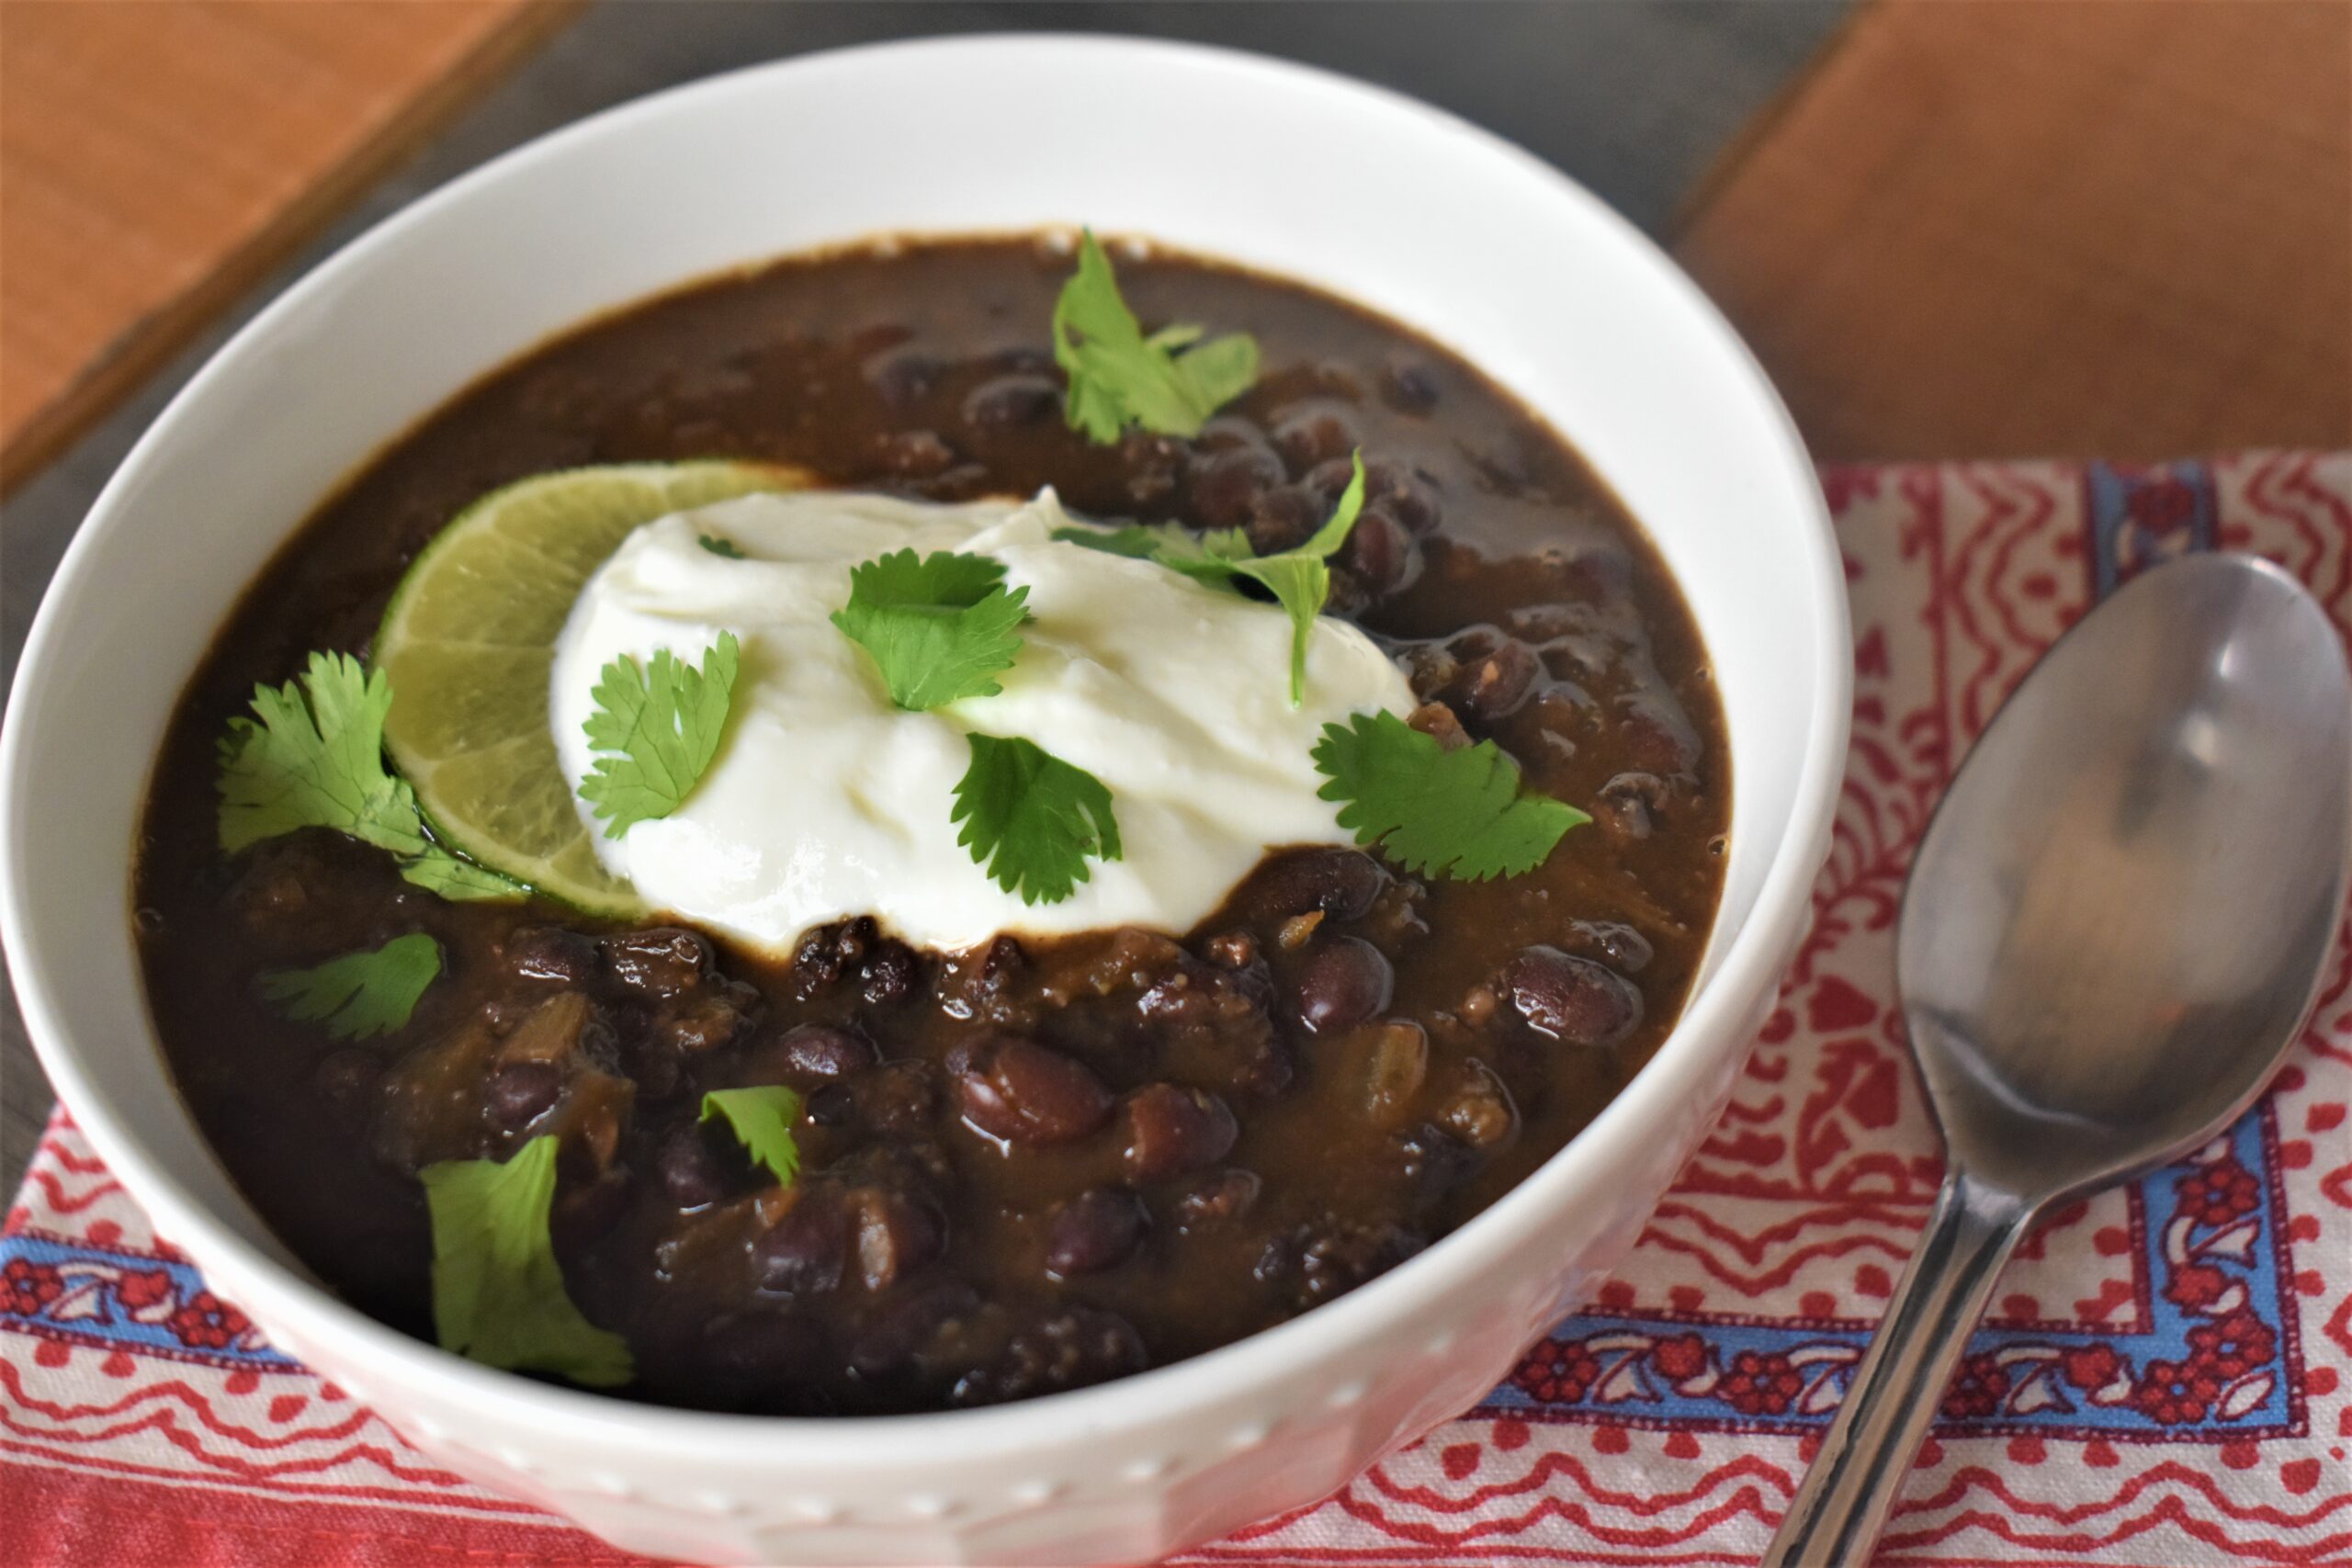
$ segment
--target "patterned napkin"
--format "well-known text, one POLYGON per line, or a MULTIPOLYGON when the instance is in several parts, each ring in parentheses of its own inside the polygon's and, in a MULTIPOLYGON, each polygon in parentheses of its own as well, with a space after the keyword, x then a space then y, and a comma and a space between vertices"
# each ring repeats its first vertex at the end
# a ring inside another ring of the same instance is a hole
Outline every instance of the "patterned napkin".
MULTIPOLYGON (((1938 1178, 1937 1143, 1905 1056, 1893 997, 1893 921, 1908 852, 1955 761, 2041 650, 2098 596, 2155 560, 2210 547, 2260 551, 2297 571, 2352 628, 2352 454, 2256 456, 2144 469, 2033 464, 1832 469, 1824 476, 1845 547, 1859 660, 1853 746, 1833 854, 1816 891, 1816 922, 1727 1112, 1593 1309, 1565 1321, 1476 1411, 1368 1472, 1337 1497, 1191 1553, 1189 1564, 1745 1564, 1755 1561, 1833 1409, 1928 1209, 1938 1178)), ((1910 1564, 2352 1562, 2352 950, 2342 942, 2314 1023, 2266 1101, 2189 1161, 2058 1213, 2010 1266, 1886 1537, 1885 1561, 1910 1564)), ((275 1352, 169 1248, 62 1117, 43 1143, 0 1238, 0 1560, 11 1564, 621 1564, 639 1561, 434 1467, 334 1388, 275 1352)))

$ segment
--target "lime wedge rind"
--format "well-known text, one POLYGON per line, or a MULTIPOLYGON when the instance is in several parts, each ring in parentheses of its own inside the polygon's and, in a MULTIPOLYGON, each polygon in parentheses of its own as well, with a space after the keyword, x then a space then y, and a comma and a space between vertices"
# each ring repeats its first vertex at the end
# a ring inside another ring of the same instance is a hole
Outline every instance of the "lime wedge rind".
POLYGON ((659 517, 751 493, 805 488, 808 476, 787 467, 729 460, 603 466, 555 471, 515 481, 469 505, 417 556, 392 596, 375 638, 372 665, 387 673, 393 692, 384 736, 392 762, 410 782, 435 837, 468 857, 583 912, 622 919, 645 913, 634 888, 602 867, 560 767, 548 721, 548 678, 555 640, 588 579, 634 529, 659 517))

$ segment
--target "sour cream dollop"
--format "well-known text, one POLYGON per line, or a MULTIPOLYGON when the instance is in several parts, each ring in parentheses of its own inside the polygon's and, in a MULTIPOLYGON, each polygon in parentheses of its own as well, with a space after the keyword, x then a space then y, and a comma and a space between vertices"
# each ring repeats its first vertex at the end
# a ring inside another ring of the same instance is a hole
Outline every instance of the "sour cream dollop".
POLYGON ((1050 934, 1130 924, 1182 932, 1208 916, 1272 846, 1349 842, 1309 756, 1324 725, 1369 710, 1408 711, 1413 700, 1400 671, 1360 630, 1327 616, 1313 628, 1304 705, 1289 705, 1290 622, 1278 607, 1203 586, 1165 568, 1054 539, 1071 521, 1049 489, 1032 501, 938 505, 835 491, 753 495, 665 517, 637 529, 587 583, 558 639, 551 678, 551 722, 560 763, 575 791, 595 761, 583 731, 602 667, 625 653, 645 662, 660 649, 697 663, 724 631, 740 639, 740 669, 723 747, 679 810, 608 840, 582 804, 602 861, 655 907, 781 953, 814 925, 869 913, 910 942, 959 951, 1003 931, 1050 934), (897 709, 870 659, 828 619, 848 601, 853 565, 902 548, 982 554, 1003 563, 1007 587, 1028 587, 1026 640, 1000 693, 920 713, 897 709), (1025 739, 1100 779, 1113 796, 1124 859, 1087 862, 1091 877, 1065 902, 1030 905, 1001 888, 957 842, 952 792, 968 766, 968 732, 1025 739), (704 535, 730 541, 747 558, 730 559, 702 546, 704 535))

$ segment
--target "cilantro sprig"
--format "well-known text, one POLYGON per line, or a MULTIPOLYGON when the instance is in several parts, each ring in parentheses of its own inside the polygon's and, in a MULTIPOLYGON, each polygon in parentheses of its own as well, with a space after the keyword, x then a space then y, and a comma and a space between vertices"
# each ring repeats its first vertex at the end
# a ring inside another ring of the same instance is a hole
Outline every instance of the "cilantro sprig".
POLYGON ((1067 526, 1055 529, 1052 536, 1057 541, 1069 543, 1102 553, 1136 559, 1154 559, 1171 538, 1173 531, 1132 524, 1111 528, 1090 526, 1067 526))
POLYGON ((300 677, 278 687, 258 685, 250 702, 254 718, 232 717, 220 745, 218 834, 222 850, 232 854, 265 840, 314 826, 337 830, 392 852, 405 879, 450 899, 514 897, 526 891, 521 885, 458 857, 427 837, 413 789, 383 765, 383 725, 392 699, 388 677, 380 671, 370 673, 348 655, 314 651, 300 677))
POLYGON ((1161 434, 1191 438, 1220 406, 1246 391, 1258 377, 1259 349, 1253 337, 1240 333, 1204 341, 1203 328, 1174 324, 1148 336, 1120 292, 1111 265, 1090 230, 1081 234, 1077 269, 1058 295, 1051 321, 1056 359, 1068 375, 1067 422, 1098 444, 1114 443, 1130 423, 1161 434))
POLYGON ((428 934, 414 932, 395 939, 378 949, 349 953, 309 968, 271 971, 260 977, 264 998, 294 1021, 320 1022, 332 1038, 345 1040, 365 1039, 404 1027, 419 999, 442 969, 440 945, 428 934))
POLYGON ((699 547, 709 553, 729 560, 742 560, 748 558, 743 551, 730 540, 721 536, 700 533, 697 537, 699 547))
POLYGON ((1087 860, 1119 861, 1123 854, 1111 794, 1095 776, 1054 756, 1029 740, 969 734, 970 764, 955 789, 951 821, 964 824, 957 840, 1005 892, 1018 894, 1025 904, 1057 903, 1070 897, 1077 885, 1091 879, 1087 860))
POLYGON ((1331 583, 1329 560, 1344 544, 1362 513, 1366 479, 1360 451, 1353 456, 1351 475, 1329 518, 1304 542, 1291 549, 1262 557, 1256 555, 1245 532, 1236 527, 1195 536, 1174 529, 1156 530, 1132 525, 1111 530, 1081 527, 1057 528, 1054 538, 1106 553, 1154 561, 1213 586, 1231 587, 1236 578, 1250 578, 1269 590, 1292 621, 1291 701, 1294 708, 1303 703, 1307 652, 1315 621, 1329 602, 1331 583))
POLYGON ((1023 641, 1018 629, 1026 616, 1027 587, 1006 590, 1002 563, 978 555, 939 551, 919 558, 912 549, 902 549, 854 567, 850 601, 830 619, 872 658, 898 707, 919 712, 967 697, 994 694, 1003 690, 995 677, 1012 663, 1023 641))
POLYGON ((733 633, 722 633, 698 667, 686 665, 667 649, 657 651, 647 666, 626 655, 604 666, 593 693, 597 706, 583 725, 589 739, 601 754, 578 790, 595 818, 605 822, 605 837, 617 839, 638 822, 667 817, 681 806, 715 757, 723 732, 740 665, 740 646, 733 633))
POLYGON ((1312 753, 1316 767, 1329 781, 1317 791, 1321 798, 1344 803, 1337 819, 1363 846, 1374 847, 1409 872, 1476 881, 1524 874, 1542 863, 1566 831, 1591 819, 1575 807, 1522 788, 1520 768, 1490 740, 1453 750, 1390 713, 1353 715, 1346 725, 1328 724, 1312 753))
POLYGON ((587 1386, 606 1387, 626 1383, 634 1376, 631 1356, 623 1338, 589 1322, 568 1294, 550 1235, 549 1220, 556 1186, 558 1141, 551 1134, 533 1138, 504 1163, 484 1159, 438 1162, 422 1169, 433 1235, 432 1293, 437 1341, 443 1348, 494 1368, 549 1372, 587 1386))
POLYGON ((799 1151, 792 1130, 803 1109, 803 1097, 788 1086, 774 1085, 709 1090, 703 1096, 698 1121, 705 1122, 722 1117, 749 1154, 787 1188, 795 1182, 799 1164, 799 1151))

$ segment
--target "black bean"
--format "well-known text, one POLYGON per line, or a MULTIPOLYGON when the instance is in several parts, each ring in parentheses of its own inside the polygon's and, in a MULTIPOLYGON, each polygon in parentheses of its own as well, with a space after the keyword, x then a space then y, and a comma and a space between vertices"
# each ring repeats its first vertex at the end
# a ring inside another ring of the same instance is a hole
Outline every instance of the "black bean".
POLYGON ((1130 1178, 1147 1183, 1180 1175, 1223 1159, 1238 1138, 1238 1122, 1224 1100, 1201 1089, 1164 1083, 1148 1085, 1127 1097, 1122 1107, 1123 1157, 1130 1178))
POLYGON ((1400 358, 1391 361, 1386 367, 1381 389, 1384 400, 1401 412, 1423 414, 1433 409, 1439 400, 1440 389, 1434 374, 1424 365, 1417 361, 1400 358))
POLYGON ((943 367, 937 359, 918 350, 903 349, 874 355, 862 367, 865 378, 885 403, 899 411, 910 408, 928 395, 937 380, 943 367))
POLYGON ((887 938, 877 943, 859 970, 860 994, 870 1005, 886 1006, 904 1000, 911 994, 920 976, 920 960, 910 946, 887 938))
POLYGON ((1406 644, 1396 656, 1414 694, 1425 700, 1429 699, 1459 671, 1462 662, 1441 642, 1418 641, 1406 644))
POLYGON ((1313 1033, 1335 1033, 1360 1024, 1386 1007, 1393 988, 1393 971, 1386 958, 1376 948, 1356 937, 1339 936, 1316 951, 1302 967, 1296 985, 1296 1016, 1299 1023, 1313 1033))
POLYGON ((1491 724, 1516 710, 1526 699, 1544 670, 1541 659, 1527 644, 1516 638, 1498 636, 1494 648, 1466 659, 1453 677, 1440 690, 1439 696, 1468 721, 1491 724))
POLYGON ((844 1359, 850 1371, 863 1382, 888 1383, 913 1377, 956 1325, 981 1310, 978 1295, 971 1287, 959 1281, 945 1281, 899 1297, 875 1314, 852 1343, 844 1359))
POLYGON ((605 936, 598 942, 615 981, 623 987, 662 999, 677 997, 698 985, 712 964, 712 950, 707 941, 697 933, 678 928, 659 928, 605 936))
POLYGON ((1686 716, 1668 701, 1649 694, 1638 692, 1620 699, 1617 733, 1620 745, 1638 770, 1660 776, 1689 773, 1696 764, 1701 744, 1686 716))
POLYGON ((995 937, 987 950, 980 968, 983 977, 993 984, 1002 985, 1027 967, 1027 954, 1017 939, 1009 934, 995 937))
POLYGON ((850 1234, 849 1218, 836 1193, 820 1190, 804 1190, 782 1217, 752 1244, 753 1273, 762 1290, 797 1295, 821 1294, 838 1289, 843 1277, 850 1234))
POLYGON ((1415 1201, 1426 1204, 1439 1200, 1475 1173, 1482 1163, 1477 1154, 1435 1125, 1423 1123, 1392 1136, 1388 1149, 1396 1169, 1415 1201))
POLYGON ((1045 1266, 1051 1276, 1062 1280, 1099 1272, 1126 1261, 1140 1243, 1148 1218, 1142 1204, 1134 1193, 1123 1188, 1094 1188, 1078 1194, 1057 1213, 1049 1229, 1045 1266))
POLYGON ((854 1220, 854 1252, 863 1280, 869 1291, 880 1291, 944 1254, 947 1241, 946 1220, 935 1204, 920 1194, 887 1188, 858 1189, 848 1196, 849 1207, 854 1220))
POLYGON ((1668 792, 1664 781, 1650 773, 1631 772, 1615 774, 1596 792, 1595 816, 1613 836, 1636 840, 1647 839, 1654 826, 1654 813, 1665 805, 1668 792))
POLYGON ((1367 594, 1375 599, 1394 592, 1408 579, 1417 564, 1417 551, 1406 528, 1384 511, 1368 508, 1360 515, 1338 558, 1338 564, 1352 573, 1367 594))
POLYGON ((1307 1309, 1351 1290, 1418 1253, 1427 1243, 1419 1234, 1385 1222, 1356 1220, 1329 1213, 1268 1241, 1252 1272, 1294 1308, 1307 1309))
POLYGON ((914 1139, 929 1134, 937 1099, 933 1064, 922 1058, 906 1058, 886 1063, 854 1077, 846 1086, 855 1100, 858 1122, 872 1132, 895 1139, 914 1139))
POLYGON ((1341 921, 1360 919, 1370 910, 1389 878, 1372 856, 1353 849, 1329 848, 1293 852, 1271 861, 1255 875, 1251 891, 1253 900, 1278 918, 1319 911, 1341 921))
POLYGON ((1574 682, 1555 680, 1537 694, 1530 705, 1535 720, 1550 734, 1568 745, 1573 755, 1574 736, 1588 729, 1598 706, 1588 690, 1574 682))
POLYGON ((1363 443, 1354 424, 1337 402, 1311 401, 1279 411, 1270 424, 1270 435, 1274 448, 1295 471, 1302 473, 1326 462, 1347 458, 1363 443))
POLYGON ((1011 429, 1039 423, 1055 415, 1059 406, 1060 389, 1053 380, 1042 375, 1018 374, 996 378, 982 383, 966 397, 961 413, 966 423, 980 429, 1011 429))
POLYGON ((822 1024, 805 1023, 794 1026, 779 1037, 755 1045, 747 1055, 737 1076, 742 1082, 811 1085, 842 1078, 876 1065, 879 1054, 868 1041, 845 1030, 822 1024))
POLYGON ((1128 499, 1137 506, 1150 507, 1165 501, 1173 493, 1185 467, 1187 455, 1182 444, 1170 437, 1152 434, 1138 429, 1130 429, 1121 442, 1121 455, 1126 471, 1125 489, 1128 499))
POLYGON ((372 1054, 356 1046, 336 1051, 323 1057, 314 1070, 315 1080, 322 1093, 335 1104, 347 1107, 359 1105, 372 1095, 381 1078, 383 1066, 372 1054))
POLYGON ((1507 1087, 1488 1066, 1474 1058, 1464 1063, 1460 1077, 1434 1119, 1462 1143, 1475 1149, 1492 1149, 1509 1140, 1519 1125, 1519 1114, 1507 1087))
POLYGON ((836 1081, 822 1085, 808 1095, 805 1103, 805 1116, 812 1126, 822 1128, 843 1128, 855 1126, 858 1122, 857 1097, 848 1083, 836 1081))
POLYGON ((493 1070, 486 1082, 485 1101, 492 1120, 502 1128, 519 1131, 554 1106, 560 1094, 563 1082, 561 1070, 550 1061, 525 1060, 505 1062, 493 1070))
POLYGON ((1136 1007, 1138 1016, 1149 1021, 1179 1028, 1207 1026, 1214 1022, 1227 998, 1221 995, 1220 976, 1208 965, 1180 952, 1170 969, 1155 977, 1137 998, 1136 1007))
POLYGON ((1223 529, 1248 524, 1259 499, 1284 482, 1283 465, 1270 453, 1252 446, 1237 446, 1216 454, 1195 470, 1191 480, 1190 494, 1192 519, 1203 527, 1223 529))
POLYGON ((1222 969, 1238 971, 1252 967, 1261 961, 1261 952, 1256 937, 1246 930, 1236 929, 1212 936, 1204 945, 1204 950, 1210 960, 1222 969))
POLYGON ((876 451, 879 461, 888 472, 905 478, 921 479, 935 477, 952 467, 958 457, 954 447, 934 431, 921 429, 894 432, 878 439, 876 451))
POLYGON ((1244 526, 1252 548, 1261 555, 1279 553, 1303 544, 1327 517, 1329 508, 1328 502, 1294 486, 1271 491, 1258 498, 1244 526))
POLYGON ((947 1066, 956 1077, 961 1111, 967 1123, 987 1135, 1012 1145, 1040 1146, 1073 1142, 1096 1131, 1110 1118, 1111 1094, 1092 1070, 1076 1059, 1016 1036, 989 1034, 968 1040, 950 1054, 947 1066))
POLYGON ((503 943, 502 956, 509 972, 526 980, 548 980, 571 986, 589 986, 598 976, 603 965, 594 941, 584 934, 558 927, 544 926, 517 929, 503 943))
POLYGON ((1366 498, 1368 506, 1375 506, 1393 518, 1413 537, 1425 537, 1437 530, 1443 513, 1432 484, 1424 478, 1396 464, 1374 461, 1366 464, 1366 498))
POLYGON ((1194 438, 1194 444, 1203 453, 1216 453, 1236 449, 1250 449, 1272 455, 1264 430, 1245 415, 1228 413, 1216 416, 1207 421, 1194 438))
POLYGON ((655 1159, 655 1171, 671 1201, 682 1210, 695 1210, 718 1201, 728 1195, 731 1184, 728 1167, 699 1125, 688 1124, 676 1128, 662 1141, 655 1159))
POLYGON ((1548 602, 1511 608, 1505 616, 1506 625, 1512 633, 1532 643, 1544 644, 1589 629, 1593 619, 1589 610, 1572 604, 1548 602))
POLYGON ((1621 546, 1611 544, 1585 547, 1565 564, 1562 579, 1564 592, 1580 602, 1608 605, 1626 603, 1631 595, 1634 572, 1631 555, 1621 546))
POLYGON ((1070 1307, 1042 1322, 1015 1331, 999 1355, 964 1373, 949 1393, 949 1403, 963 1407, 990 1404, 1075 1389, 1141 1371, 1149 1362, 1140 1334, 1126 1320, 1108 1312, 1088 1307, 1070 1307))
POLYGON ((657 1033, 662 1044, 676 1053, 691 1055, 721 1048, 735 1039, 748 1024, 747 1014, 758 1009, 759 994, 751 987, 730 983, 728 988, 708 990, 687 998, 661 1023, 657 1033))
POLYGON ((1196 1180, 1173 1204, 1176 1228, 1183 1235, 1217 1226, 1244 1215, 1253 1207, 1262 1187, 1261 1179, 1247 1169, 1228 1168, 1196 1180))
POLYGON ((1354 463, 1351 456, 1343 453, 1313 467, 1301 478, 1296 488, 1309 498, 1314 506, 1318 525, 1330 515, 1340 499, 1353 479, 1354 463))
POLYGON ((1243 1007, 1257 1017, 1247 1021, 1252 1026, 1271 1010, 1277 992, 1271 969, 1252 937, 1245 933, 1228 933, 1248 943, 1247 951, 1230 942, 1220 951, 1213 948, 1209 955, 1222 972, 1219 987, 1236 1005, 1227 1007, 1228 1022, 1243 1007))
POLYGON ((1651 943, 1638 930, 1623 922, 1577 920, 1570 925, 1570 941, 1579 951, 1600 959, 1623 975, 1639 974, 1652 960, 1655 953, 1651 943))
POLYGON ((817 927, 803 935, 797 948, 793 964, 793 987, 796 997, 807 1001, 838 983, 864 956, 870 943, 879 939, 878 928, 869 917, 817 927))
POLYGON ((993 368, 1002 372, 1050 377, 1057 373, 1057 362, 1050 349, 1026 344, 1020 344, 997 350, 987 356, 987 363, 993 368))
POLYGON ((1499 977, 1500 989, 1525 1021, 1540 1034, 1572 1044, 1604 1047, 1621 1039, 1639 1022, 1643 1010, 1642 994, 1629 982, 1600 964, 1568 954, 1550 946, 1537 945, 1522 951, 1505 966, 1499 977))
POLYGON ((1008 935, 999 935, 980 953, 961 954, 944 964, 934 987, 936 1006, 949 1017, 963 1021, 978 1020, 1005 1027, 1019 1028, 1034 1012, 1034 1004, 1017 987, 1027 966, 1027 957, 1017 940, 1008 935))
POLYGON ((1491 623, 1476 623, 1464 627, 1445 639, 1444 647, 1460 663, 1467 663, 1493 651, 1510 640, 1510 634, 1491 623))

